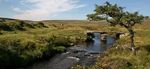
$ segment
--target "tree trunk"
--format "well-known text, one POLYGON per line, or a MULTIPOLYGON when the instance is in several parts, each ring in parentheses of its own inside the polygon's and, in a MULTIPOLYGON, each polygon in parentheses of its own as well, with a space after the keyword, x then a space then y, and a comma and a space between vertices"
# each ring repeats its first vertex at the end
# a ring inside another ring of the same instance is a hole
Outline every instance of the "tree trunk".
POLYGON ((128 30, 130 34, 130 36, 131 48, 134 55, 136 55, 136 52, 134 42, 134 31, 131 29, 128 30))

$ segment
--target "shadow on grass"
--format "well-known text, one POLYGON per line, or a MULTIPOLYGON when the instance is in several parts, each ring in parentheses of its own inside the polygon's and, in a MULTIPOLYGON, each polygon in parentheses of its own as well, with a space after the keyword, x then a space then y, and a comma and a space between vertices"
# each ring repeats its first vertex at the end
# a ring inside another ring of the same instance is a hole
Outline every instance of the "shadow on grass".
POLYGON ((150 44, 146 44, 148 45, 143 45, 139 47, 138 46, 138 51, 140 49, 144 49, 148 52, 150 53, 150 44))

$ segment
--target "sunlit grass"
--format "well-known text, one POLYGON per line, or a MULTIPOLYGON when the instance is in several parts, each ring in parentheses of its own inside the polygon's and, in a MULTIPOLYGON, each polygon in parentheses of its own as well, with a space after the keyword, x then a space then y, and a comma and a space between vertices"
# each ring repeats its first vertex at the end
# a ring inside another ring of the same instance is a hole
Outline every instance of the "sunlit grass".
MULTIPOLYGON (((33 28, 30 28, 32 25, 31 26, 27 24, 28 27, 25 26, 24 30, 18 30, 14 28, 13 27, 13 31, 6 31, 2 29, 0 31, 1 35, 0 36, 0 61, 0 65, 10 66, 13 65, 19 66, 23 66, 36 61, 44 57, 51 56, 57 53, 59 53, 65 51, 66 47, 70 46, 72 43, 76 43, 78 41, 82 41, 86 40, 86 32, 87 30, 100 31, 118 31, 127 32, 127 30, 126 29, 119 26, 113 27, 109 26, 105 21, 98 22, 82 21, 47 21, 43 23, 48 27, 39 27, 35 25, 37 27, 33 28)), ((115 48, 110 49, 103 58, 98 58, 96 65, 91 65, 91 69, 104 69, 102 68, 108 69, 112 68, 113 69, 148 69, 150 64, 150 55, 149 57, 150 49, 150 27, 149 21, 145 21, 144 23, 140 25, 136 25, 134 29, 135 29, 136 34, 135 35, 135 43, 137 50, 138 48, 137 54, 136 56, 132 54, 130 49, 129 48, 129 36, 128 36, 117 41, 116 46, 113 47, 115 48), (118 46, 118 48, 115 47, 118 46)), ((79 65, 76 67, 72 69, 85 69, 85 66, 81 66, 79 65)), ((17 25, 18 27, 18 22, 17 25)))
POLYGON ((149 64, 150 66, 150 42, 149 44, 150 40, 150 29, 149 25, 150 27, 149 21, 145 21, 144 23, 140 25, 136 25, 134 29, 135 29, 136 34, 135 35, 135 43, 137 51, 137 55, 133 55, 132 51, 129 48, 130 45, 129 44, 130 40, 129 42, 129 37, 126 37, 119 40, 115 45, 115 46, 107 51, 105 56, 100 58, 98 58, 98 60, 96 64, 91 67, 91 69, 148 69, 150 68, 149 64))

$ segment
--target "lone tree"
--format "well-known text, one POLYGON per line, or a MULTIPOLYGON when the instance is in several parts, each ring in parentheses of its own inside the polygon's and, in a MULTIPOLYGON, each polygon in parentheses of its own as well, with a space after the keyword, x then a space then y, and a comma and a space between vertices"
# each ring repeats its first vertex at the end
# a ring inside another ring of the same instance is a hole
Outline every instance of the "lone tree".
POLYGON ((88 19, 91 20, 98 21, 96 20, 106 19, 108 23, 110 23, 111 26, 114 26, 119 25, 127 29, 130 35, 131 44, 131 48, 134 54, 135 54, 135 50, 134 39, 134 33, 135 33, 133 29, 133 26, 136 24, 141 24, 144 20, 145 17, 141 15, 140 16, 138 12, 131 13, 127 11, 124 10, 124 7, 121 7, 116 4, 111 4, 108 2, 107 2, 103 5, 96 5, 96 9, 95 9, 93 14, 91 14, 87 15, 88 19))

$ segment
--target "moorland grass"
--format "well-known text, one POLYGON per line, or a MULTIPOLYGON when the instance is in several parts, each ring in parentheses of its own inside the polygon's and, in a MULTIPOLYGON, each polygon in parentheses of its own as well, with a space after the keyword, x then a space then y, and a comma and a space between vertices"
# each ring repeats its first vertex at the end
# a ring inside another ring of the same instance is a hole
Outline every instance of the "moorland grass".
MULTIPOLYGON (((135 33, 135 39, 134 37, 137 52, 136 53, 138 54, 134 55, 133 54, 130 48, 130 41, 129 36, 124 37, 120 39, 116 42, 112 48, 108 49, 105 53, 106 54, 102 56, 98 58, 97 57, 97 61, 96 64, 92 65, 88 69, 149 69, 150 68, 149 64, 150 66, 150 42, 149 44, 150 40, 150 22, 149 20, 145 20, 143 24, 137 25, 134 27, 135 33)), ((85 66, 78 65, 72 68, 73 69, 87 69, 85 66)), ((123 28, 118 27, 118 29, 121 31, 126 32, 128 31, 123 28)))
MULTIPOLYGON (((3 22, 2 25, 0 23, 0 33, 1 31, 0 40, 0 67, 20 67, 33 64, 34 63, 42 59, 45 59, 53 56, 54 55, 65 51, 65 49, 73 44, 86 40, 86 31, 89 30, 110 31, 120 31, 127 32, 125 29, 118 26, 117 27, 113 27, 109 26, 106 22, 102 21, 102 22, 79 21, 43 21, 42 24, 31 24, 27 23, 27 24, 23 22, 23 26, 21 22, 16 22, 14 23, 18 25, 15 25, 3 22), (10 30, 4 29, 5 28, 8 28, 6 27, 10 28, 10 30), (20 28, 22 28, 25 30, 20 30, 20 28), (3 28, 3 24, 4 24, 4 28, 3 28)), ((141 25, 136 25, 135 28, 136 33, 135 40, 136 47, 137 51, 137 55, 136 56, 132 54, 128 44, 129 44, 129 37, 123 38, 117 41, 113 48, 109 49, 103 57, 97 59, 97 61, 95 65, 91 65, 91 69, 142 69, 147 69, 149 68, 150 60, 150 55, 149 57, 150 49, 150 43, 149 45, 150 39, 150 27, 149 29, 150 24, 149 23, 150 21, 148 20, 141 25)), ((75 67, 78 69, 85 69, 85 65, 84 67, 80 66, 75 67)))

